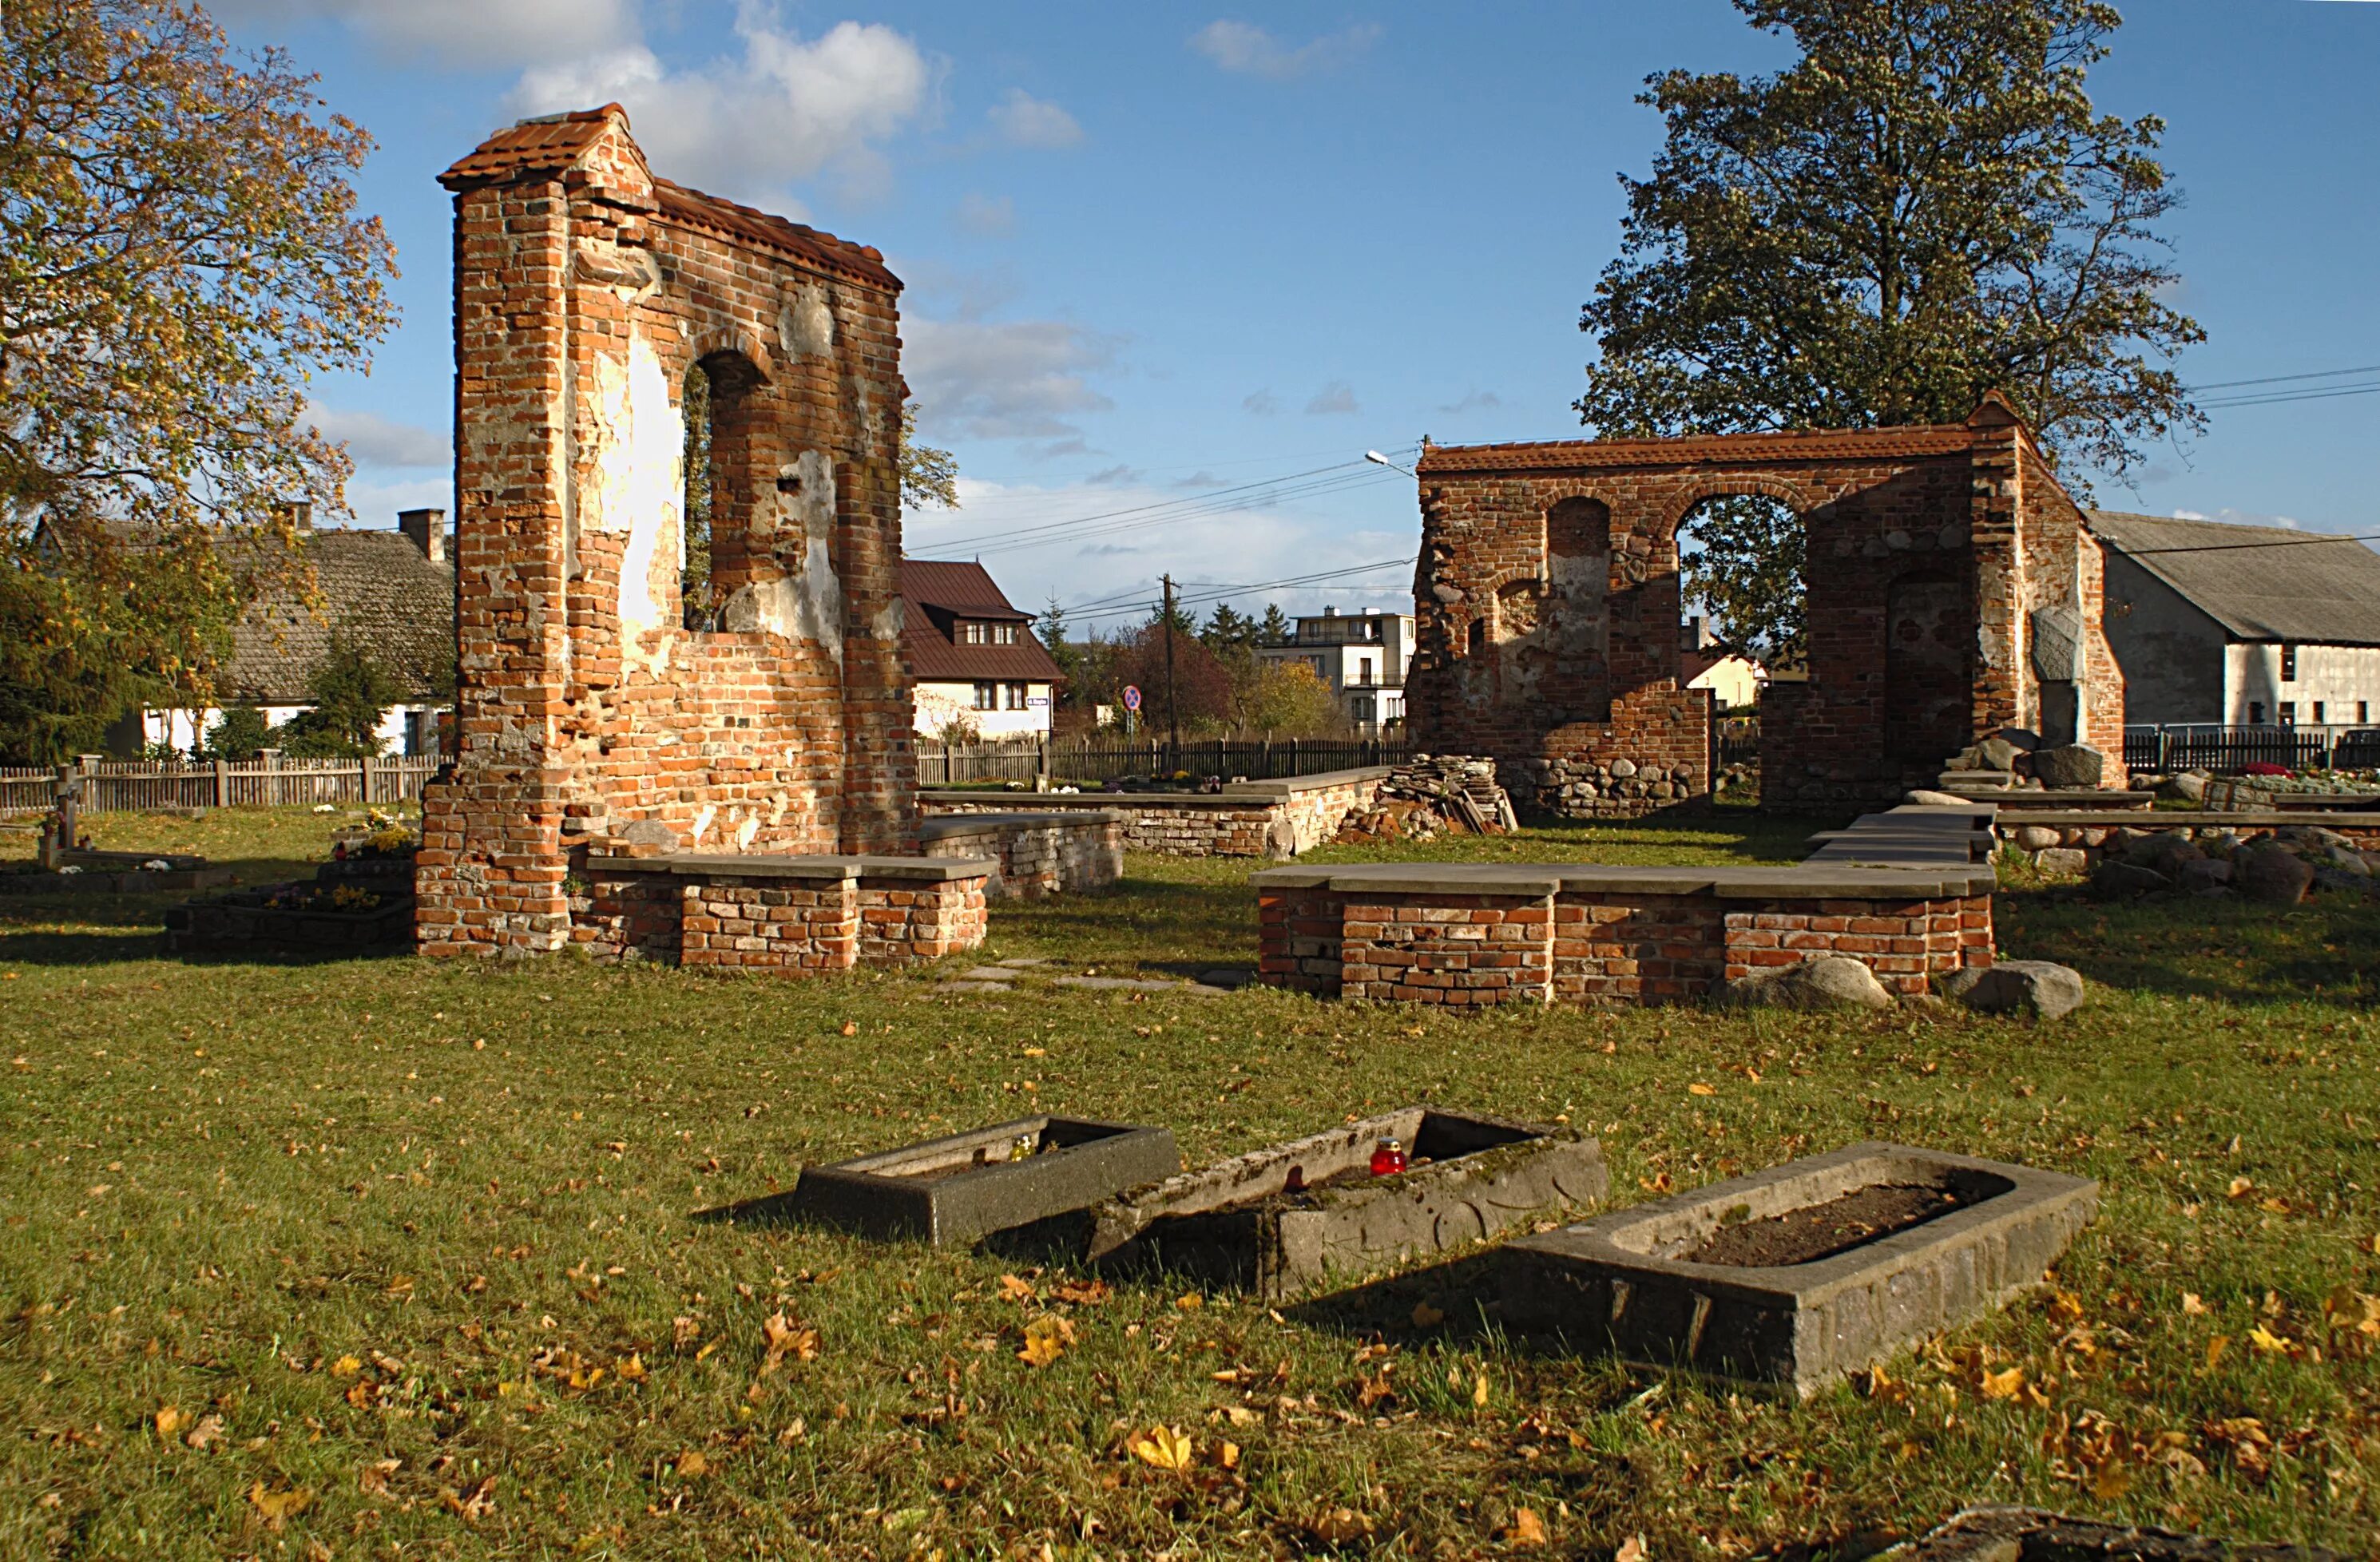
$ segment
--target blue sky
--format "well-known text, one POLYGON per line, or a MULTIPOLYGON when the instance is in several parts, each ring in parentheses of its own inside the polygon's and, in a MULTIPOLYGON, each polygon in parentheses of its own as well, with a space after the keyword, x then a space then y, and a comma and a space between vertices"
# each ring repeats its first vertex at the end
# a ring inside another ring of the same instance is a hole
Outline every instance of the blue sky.
MULTIPOLYGON (((1169 4, 734 4, 707 0, 224 0, 213 7, 243 44, 278 43, 381 142, 358 186, 398 245, 404 319, 370 376, 322 383, 323 423, 358 455, 357 524, 388 527, 400 504, 448 503, 448 202, 434 176, 495 127, 525 114, 620 99, 659 172, 880 247, 905 281, 905 364, 932 439, 959 455, 965 507, 907 517, 912 554, 982 557, 1020 606, 1129 598, 1167 570, 1196 591, 1411 558, 1419 526, 1410 480, 1359 462, 1366 448, 1571 436, 1587 341, 1575 317, 1619 239, 1618 173, 1648 167, 1660 127, 1633 94, 1655 69, 1772 68, 1784 46, 1747 28, 1728 0, 1609 0, 1542 5, 1190 6, 1169 4), (1111 514, 1095 533, 1019 547, 1018 528, 1111 514)), ((2102 110, 2168 119, 2167 161, 2190 200, 2171 224, 2186 307, 2211 334, 2182 366, 2199 384, 2380 366, 2380 4, 2333 0, 2136 0, 2092 87, 2102 110)), ((2131 490, 2102 485, 2105 506, 2380 532, 2370 466, 2380 394, 2218 411, 2206 437, 2160 453, 2131 490)), ((1314 587, 1251 593, 1297 609, 1396 605, 1410 574, 1394 568, 1314 587)))

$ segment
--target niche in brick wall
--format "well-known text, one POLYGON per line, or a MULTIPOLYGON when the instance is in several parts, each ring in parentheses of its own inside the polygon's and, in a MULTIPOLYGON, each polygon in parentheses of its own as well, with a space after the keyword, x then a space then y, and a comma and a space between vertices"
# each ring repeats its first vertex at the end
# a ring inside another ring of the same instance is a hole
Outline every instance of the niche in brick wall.
POLYGON ((718 630, 726 599, 754 579, 768 552, 767 540, 755 535, 759 511, 755 465, 768 457, 759 447, 766 415, 761 375, 750 360, 734 350, 709 353, 687 370, 683 401, 686 428, 685 459, 686 563, 683 592, 686 627, 696 630, 718 630))
POLYGON ((1885 726, 1888 751, 1896 757, 1914 761, 1930 761, 1956 752, 1966 740, 1970 694, 1970 648, 1974 642, 1969 592, 1962 582, 1939 574, 1915 574, 1894 580, 1887 592, 1886 699, 1885 726))

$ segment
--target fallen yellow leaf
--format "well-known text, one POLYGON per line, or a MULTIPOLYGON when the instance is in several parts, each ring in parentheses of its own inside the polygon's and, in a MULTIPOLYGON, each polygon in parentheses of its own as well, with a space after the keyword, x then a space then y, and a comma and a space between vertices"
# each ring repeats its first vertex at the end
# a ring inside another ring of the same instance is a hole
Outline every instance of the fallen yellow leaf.
POLYGON ((203 1451, 213 1443, 221 1439, 225 1432, 225 1423, 221 1415, 209 1415, 202 1418, 183 1438, 185 1445, 196 1450, 203 1451))
POLYGON ((1228 1440, 1220 1440, 1215 1450, 1215 1461, 1219 1467, 1227 1471, 1236 1469, 1239 1462, 1241 1451, 1238 1445, 1228 1440))
POLYGON ((1650 1556, 1648 1548, 1642 1535, 1633 1535, 1621 1544, 1615 1554, 1614 1562, 1647 1562, 1650 1556))
POLYGON ((615 1368, 617 1375, 621 1380, 628 1382, 642 1382, 649 1376, 648 1370, 642 1362, 640 1353, 634 1353, 629 1358, 617 1363, 615 1368))
POLYGON ((1043 1314, 1027 1325, 1025 1333, 1025 1346, 1015 1354, 1035 1369, 1047 1367, 1063 1354, 1065 1347, 1074 1343, 1075 1337, 1072 1325, 1065 1318, 1053 1314, 1043 1314))
POLYGON ((1505 1537, 1512 1545, 1518 1549, 1531 1549, 1541 1548, 1549 1543, 1544 1520, 1533 1508, 1522 1508, 1515 1512, 1512 1525, 1505 1537))
POLYGON ((1984 1372, 1981 1375, 1981 1387, 1985 1398, 1992 1399, 2013 1399, 2023 1386, 2024 1375, 2022 1367, 2011 1367, 2001 1373, 1984 1372))
POLYGON ((2203 1315, 2210 1312, 2199 1295, 2192 1292, 2185 1292, 2181 1300, 2181 1311, 2188 1315, 2203 1315))
POLYGON ((2209 1338, 2205 1352, 2206 1369, 2211 1372, 2219 1362, 2229 1343, 2229 1337, 2219 1334, 2209 1338))
POLYGON ((310 1488, 297 1488, 277 1492, 269 1491, 260 1480, 252 1484, 248 1495, 249 1501, 258 1510, 268 1529, 279 1531, 287 1519, 304 1511, 311 1505, 314 1494, 310 1488))
POLYGON ((339 1357, 330 1369, 334 1376, 350 1376, 359 1372, 363 1364, 360 1359, 351 1354, 339 1357))
POLYGON ((1482 1372, 1476 1377, 1472 1396, 1472 1403, 1478 1408, 1486 1408, 1489 1401, 1489 1388, 1488 1377, 1482 1372))
POLYGON ((764 1321, 765 1355, 759 1371, 762 1377, 773 1373, 784 1358, 790 1355, 798 1362, 816 1360, 820 1352, 819 1331, 802 1326, 781 1311, 764 1321))
POLYGON ((171 1439, 175 1434, 188 1419, 185 1413, 172 1406, 164 1406, 155 1412, 153 1422, 156 1435, 162 1439, 171 1439))
POLYGON ((1128 1440, 1126 1447, 1132 1455, 1157 1469, 1184 1473, 1191 1468, 1194 1457, 1193 1444, 1187 1435, 1168 1425, 1160 1424, 1128 1440))
POLYGON ((2253 1190, 2254 1185, 2251 1178, 2241 1175, 2231 1180, 2228 1189, 2228 1196, 2235 1200, 2244 1198, 2253 1190))
POLYGON ((1004 1274, 1000 1277, 998 1283, 1003 1300, 1019 1302, 1034 1300, 1038 1294, 1035 1287, 1028 1281, 1014 1274, 1004 1274))
POLYGON ((2261 1324, 2251 1330, 2247 1338, 2250 1342, 2261 1354, 2285 1354, 2291 1349, 2291 1342, 2284 1337, 2273 1333, 2261 1324))
POLYGON ((710 1464, 706 1455, 700 1451, 689 1449, 681 1453, 675 1461, 675 1473, 684 1478, 698 1478, 710 1473, 710 1464))
POLYGON ((2131 1484, 2131 1475, 2119 1461, 2110 1459, 2094 1470, 2090 1489, 2096 1499, 2111 1502, 2123 1496, 2131 1484))
POLYGON ((1697 1082, 1689 1084, 1689 1094, 1698 1096, 1714 1096, 1717 1093, 1716 1087, 1705 1083, 1697 1082))
POLYGON ((1197 1292, 1190 1292, 1177 1298, 1175 1304, 1178 1309, 1185 1311, 1197 1310, 1203 1306, 1203 1295, 1197 1292))
POLYGON ((1023 1047, 1023 1056, 1030 1058, 1038 1058, 1046 1056, 1046 1048, 1037 1046, 1023 1047))

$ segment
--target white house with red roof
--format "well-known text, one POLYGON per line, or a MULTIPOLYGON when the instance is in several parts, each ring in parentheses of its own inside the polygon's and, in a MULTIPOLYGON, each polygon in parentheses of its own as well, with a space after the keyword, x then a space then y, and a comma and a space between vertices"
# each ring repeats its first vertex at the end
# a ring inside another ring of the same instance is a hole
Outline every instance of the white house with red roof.
POLYGON ((955 729, 968 729, 986 740, 1043 735, 1050 731, 1056 684, 1063 678, 1058 665, 1032 633, 1032 616, 1015 609, 979 563, 903 559, 900 568, 905 616, 904 639, 913 681, 916 731, 937 738, 955 729))

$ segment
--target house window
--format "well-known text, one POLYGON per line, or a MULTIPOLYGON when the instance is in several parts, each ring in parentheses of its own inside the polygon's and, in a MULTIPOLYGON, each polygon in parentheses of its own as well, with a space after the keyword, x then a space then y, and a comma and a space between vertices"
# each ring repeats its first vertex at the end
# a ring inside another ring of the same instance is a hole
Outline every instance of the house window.
POLYGON ((1359 659, 1359 683, 1366 687, 1374 684, 1374 659, 1367 657, 1359 659))
POLYGON ((2313 723, 2318 726, 2326 724, 2325 708, 2325 702, 2316 700, 2313 705, 2313 723))
POLYGON ((973 708, 981 711, 996 710, 998 707, 999 685, 995 683, 979 682, 973 684, 973 708))
POLYGON ((2249 724, 2252 726, 2262 726, 2265 720, 2264 702, 2252 700, 2249 704, 2249 724))
POLYGON ((2367 701, 2358 700, 2356 709, 2356 722, 2360 725, 2367 723, 2369 720, 2369 707, 2367 701))
POLYGON ((994 640, 998 645, 1016 645, 1016 624, 1004 623, 995 626, 994 640))
POLYGON ((979 622, 965 622, 961 624, 961 643, 968 645, 985 645, 985 624, 979 622))
POLYGON ((2277 702, 2277 713, 2279 723, 2284 726, 2294 726, 2297 716, 2296 702, 2277 702))
POLYGON ((2280 648, 2280 679, 2285 682, 2294 682, 2297 677, 2297 648, 2294 645, 2285 644, 2280 648))
POLYGON ((1020 682, 1011 682, 1006 686, 1006 708, 1012 711, 1020 711, 1027 708, 1027 685, 1020 682))

